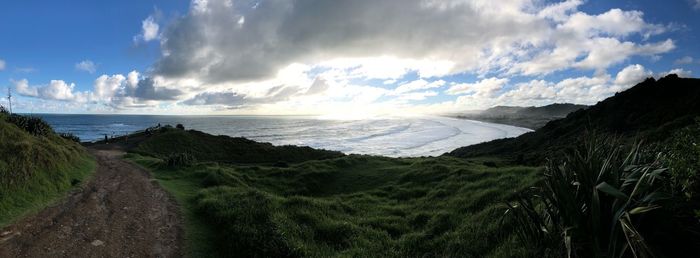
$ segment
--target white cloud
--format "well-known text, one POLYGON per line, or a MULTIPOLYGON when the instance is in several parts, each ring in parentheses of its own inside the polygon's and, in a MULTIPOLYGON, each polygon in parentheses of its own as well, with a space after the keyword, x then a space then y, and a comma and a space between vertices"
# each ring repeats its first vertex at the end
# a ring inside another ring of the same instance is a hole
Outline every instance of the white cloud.
POLYGON ((399 94, 415 91, 436 88, 441 87, 447 83, 443 80, 439 80, 431 82, 429 82, 423 79, 419 79, 417 80, 416 80, 399 85, 394 91, 394 93, 399 94))
POLYGON ((414 101, 423 100, 429 97, 437 96, 439 92, 433 91, 425 91, 421 92, 412 92, 403 94, 398 97, 398 100, 405 101, 414 101))
POLYGON ((452 95, 467 94, 473 94, 480 97, 492 97, 508 83, 510 79, 504 78, 498 78, 492 77, 473 83, 466 83, 454 84, 445 92, 452 95))
POLYGON ((697 10, 700 10, 700 0, 692 0, 693 8, 697 10))
POLYGON ((688 56, 684 56, 684 57, 678 59, 674 61, 674 64, 679 65, 689 64, 693 63, 694 59, 692 57, 688 56))
POLYGON ((46 99, 63 100, 74 100, 77 95, 73 91, 75 87, 74 83, 69 84, 62 80, 51 80, 49 84, 46 86, 38 88, 39 92, 39 96, 46 99))
POLYGON ((659 76, 662 77, 671 74, 675 74, 679 76, 680 77, 690 77, 692 73, 692 71, 687 70, 680 68, 675 68, 677 69, 672 69, 672 70, 660 73, 659 76))
POLYGON ((127 86, 131 87, 129 88, 133 88, 137 87, 139 80, 139 75, 140 75, 137 71, 133 70, 134 71, 129 72, 127 76, 127 86))
POLYGON ((21 95, 26 96, 36 97, 38 96, 38 92, 37 88, 31 87, 30 87, 27 79, 22 79, 18 81, 15 81, 11 80, 14 86, 16 92, 21 95))
POLYGON ((117 92, 121 88, 122 88, 124 83, 126 79, 122 74, 116 74, 111 76, 103 75, 97 78, 94 83, 94 93, 97 98, 103 100, 110 100, 117 92))
MULTIPOLYGON (((134 37, 134 43, 137 44, 142 41, 147 42, 154 40, 160 39, 160 24, 159 26, 154 15, 149 15, 145 20, 141 21, 141 32, 134 37)), ((156 10, 155 16, 160 16, 160 11, 156 10)))
POLYGON ((144 20, 142 22, 142 32, 134 38, 134 41, 142 40, 146 42, 160 38, 159 37, 159 26, 156 22, 153 16, 149 16, 144 20))
POLYGON ((615 79, 614 83, 618 85, 626 86, 635 85, 641 82, 645 79, 653 76, 653 73, 642 66, 643 65, 636 64, 635 65, 631 65, 624 68, 618 73, 615 79))
POLYGON ((597 15, 590 15, 582 12, 578 12, 570 16, 567 21, 559 26, 560 29, 578 34, 593 36, 627 36, 632 34, 639 33, 646 37, 658 34, 665 31, 664 26, 649 24, 643 20, 643 13, 639 11, 624 11, 620 9, 612 9, 604 13, 597 15))
POLYGON ((77 102, 85 102, 89 100, 88 92, 78 92, 74 91, 75 87, 75 83, 67 83, 62 80, 51 80, 48 85, 36 86, 30 86, 27 79, 23 79, 18 81, 12 81, 17 93, 23 96, 34 97, 47 100, 55 100, 77 102))
POLYGON ((0 71, 4 70, 6 67, 6 62, 4 60, 0 59, 0 71))
POLYGON ((577 11, 578 6, 582 5, 584 1, 578 0, 567 0, 567 1, 551 4, 541 10, 538 14, 538 16, 551 19, 558 22, 562 22, 567 20, 571 12, 577 11))
POLYGON ((75 64, 75 69, 87 72, 91 74, 95 73, 97 69, 97 66, 93 61, 89 60, 84 60, 80 62, 75 64))

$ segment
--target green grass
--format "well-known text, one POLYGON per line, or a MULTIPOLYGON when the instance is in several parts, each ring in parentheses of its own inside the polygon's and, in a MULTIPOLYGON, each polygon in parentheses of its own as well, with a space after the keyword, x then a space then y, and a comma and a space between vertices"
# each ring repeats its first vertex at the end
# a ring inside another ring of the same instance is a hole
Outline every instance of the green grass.
POLYGON ((12 223, 21 218, 39 211, 51 204, 63 198, 67 192, 76 187, 82 182, 87 181, 94 171, 96 166, 95 160, 91 157, 87 156, 83 156, 73 164, 63 166, 51 171, 36 171, 36 175, 29 181, 18 187, 4 189, 0 189, 0 228, 12 223))
POLYGON ((200 161, 213 161, 229 163, 260 163, 297 162, 309 160, 325 159, 339 157, 343 155, 339 152, 313 149, 309 147, 285 146, 274 146, 268 143, 261 143, 243 138, 237 138, 225 136, 216 136, 193 130, 183 130, 171 128, 163 128, 153 131, 151 136, 145 138, 132 152, 146 154, 160 158, 185 153, 200 161))
POLYGON ((79 144, 56 135, 47 125, 41 130, 41 134, 35 134, 36 128, 29 126, 18 127, 14 122, 32 121, 31 125, 44 124, 39 118, 29 119, 24 119, 20 116, 14 116, 14 120, 10 121, 7 114, 0 112, 0 227, 7 225, 28 214, 36 212, 65 195, 68 190, 84 181, 93 172, 96 165, 94 160, 79 144))
POLYGON ((484 159, 468 160, 448 157, 426 158, 393 158, 353 155, 327 160, 309 161, 282 167, 259 165, 242 165, 202 162, 190 167, 175 169, 166 167, 161 159, 132 154, 130 159, 152 170, 161 185, 173 194, 185 213, 188 254, 193 257, 222 256, 257 257, 265 256, 284 257, 478 257, 507 257, 528 255, 526 248, 517 244, 512 233, 513 226, 511 221, 501 221, 505 201, 539 180, 538 168, 506 165, 492 159, 496 166, 484 166, 484 159))

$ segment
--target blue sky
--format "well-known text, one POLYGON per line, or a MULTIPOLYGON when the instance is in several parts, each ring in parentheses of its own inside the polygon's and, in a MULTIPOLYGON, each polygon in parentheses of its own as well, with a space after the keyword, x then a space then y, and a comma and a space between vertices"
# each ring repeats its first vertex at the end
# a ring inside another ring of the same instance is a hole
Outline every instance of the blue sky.
MULTIPOLYGON (((0 87, 5 95, 8 87, 15 91, 15 109, 21 112, 78 113, 235 114, 321 114, 354 115, 412 113, 441 113, 488 108, 497 105, 543 105, 555 102, 593 104, 650 76, 658 77, 671 72, 689 77, 700 71, 700 0, 650 1, 550 1, 528 0, 490 1, 368 1, 364 0, 344 2, 311 0, 288 1, 274 0, 196 0, 188 1, 6 1, 0 10, 0 87)), ((7 99, 2 97, 0 103, 6 105, 7 99)))

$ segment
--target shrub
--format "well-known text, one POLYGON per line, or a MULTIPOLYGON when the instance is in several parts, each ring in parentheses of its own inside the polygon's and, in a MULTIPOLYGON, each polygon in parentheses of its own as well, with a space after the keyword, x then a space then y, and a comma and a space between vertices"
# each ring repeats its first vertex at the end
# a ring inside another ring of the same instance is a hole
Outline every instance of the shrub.
POLYGON ((160 133, 164 133, 174 128, 170 125, 165 125, 163 126, 158 129, 160 133))
POLYGON ((60 133, 59 136, 65 139, 70 140, 77 143, 80 143, 80 138, 71 133, 60 133))
POLYGON ((12 114, 8 117, 7 121, 15 125, 25 131, 35 136, 47 136, 53 132, 51 126, 42 119, 38 117, 26 116, 16 114, 12 114))
POLYGON ((587 141, 565 157, 562 163, 550 161, 546 168, 545 178, 542 185, 520 193, 515 203, 509 204, 506 213, 517 221, 516 233, 521 242, 537 247, 545 253, 559 253, 558 256, 579 257, 625 257, 631 254, 637 257, 650 257, 654 254, 638 229, 644 226, 642 217, 651 211, 661 208, 661 203, 665 198, 663 178, 668 171, 661 166, 658 158, 649 159, 639 145, 634 145, 627 155, 623 155, 623 149, 618 143, 601 137, 587 141))
POLYGON ((700 186, 698 182, 700 178, 699 170, 700 172, 700 118, 698 118, 696 124, 680 130, 673 135, 672 140, 666 147, 668 153, 666 161, 668 163, 671 173, 671 180, 673 184, 673 189, 674 193, 681 195, 688 200, 700 200, 700 186))
POLYGON ((182 124, 178 124, 177 123, 176 128, 181 130, 185 130, 185 128, 182 124))
POLYGON ((165 163, 168 167, 173 168, 186 167, 194 165, 196 162, 196 158, 192 155, 188 153, 173 153, 175 154, 168 155, 165 159, 165 163))

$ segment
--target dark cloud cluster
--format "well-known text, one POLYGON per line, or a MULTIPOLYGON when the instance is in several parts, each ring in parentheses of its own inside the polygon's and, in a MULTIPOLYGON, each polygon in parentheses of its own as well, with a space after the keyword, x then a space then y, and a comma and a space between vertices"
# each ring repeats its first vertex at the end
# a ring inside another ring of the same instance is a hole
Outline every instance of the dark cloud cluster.
MULTIPOLYGON (((164 54, 155 65, 156 74, 171 77, 193 77, 209 83, 258 80, 272 76, 282 67, 294 62, 312 62, 339 57, 363 57, 390 54, 398 57, 461 60, 463 67, 477 63, 482 49, 519 42, 525 44, 538 38, 535 34, 546 31, 548 25, 544 20, 527 17, 525 13, 506 15, 487 1, 365 0, 343 1, 309 0, 268 0, 252 5, 245 1, 210 0, 194 2, 191 12, 164 29, 161 47, 164 54)), ((520 5, 520 1, 510 2, 505 5, 520 5)))

